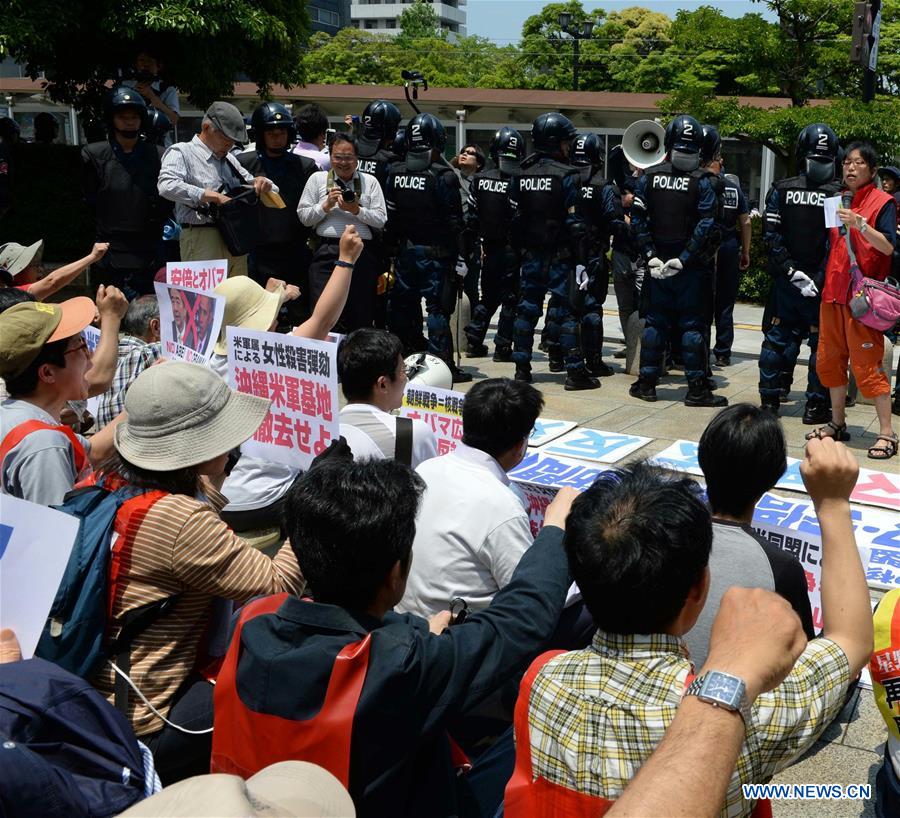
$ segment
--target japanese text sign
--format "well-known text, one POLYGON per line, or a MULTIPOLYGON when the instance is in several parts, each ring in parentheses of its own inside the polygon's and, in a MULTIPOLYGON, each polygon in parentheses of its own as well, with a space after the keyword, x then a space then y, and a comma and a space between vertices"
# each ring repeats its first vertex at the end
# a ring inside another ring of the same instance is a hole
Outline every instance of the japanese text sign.
POLYGON ((455 449, 457 442, 461 441, 463 433, 462 422, 462 410, 465 399, 465 393, 410 382, 405 389, 400 416, 422 421, 431 428, 437 438, 437 455, 446 454, 455 449))
POLYGON ((211 291, 226 279, 227 275, 228 263, 226 259, 216 260, 166 262, 166 284, 207 292, 211 291))
POLYGON ((160 312, 160 331, 163 354, 166 358, 180 359, 193 363, 206 363, 211 355, 218 339, 224 316, 225 298, 211 293, 156 282, 155 286, 160 312))
POLYGON ((529 437, 528 447, 539 447, 574 429, 578 424, 574 422, 557 420, 542 418, 538 418, 529 437))
POLYGON ((650 442, 651 438, 625 434, 607 432, 588 428, 581 428, 570 432, 543 447, 541 451, 547 455, 570 457, 600 463, 614 463, 650 442))

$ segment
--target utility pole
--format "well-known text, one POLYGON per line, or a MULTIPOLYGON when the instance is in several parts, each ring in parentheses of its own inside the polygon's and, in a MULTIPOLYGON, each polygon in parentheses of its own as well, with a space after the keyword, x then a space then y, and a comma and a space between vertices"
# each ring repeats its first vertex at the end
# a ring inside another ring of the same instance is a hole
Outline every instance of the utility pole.
POLYGON ((851 62, 863 66, 862 102, 870 102, 874 100, 876 87, 876 70, 881 18, 881 0, 871 0, 867 2, 857 2, 854 6, 852 29, 851 62))

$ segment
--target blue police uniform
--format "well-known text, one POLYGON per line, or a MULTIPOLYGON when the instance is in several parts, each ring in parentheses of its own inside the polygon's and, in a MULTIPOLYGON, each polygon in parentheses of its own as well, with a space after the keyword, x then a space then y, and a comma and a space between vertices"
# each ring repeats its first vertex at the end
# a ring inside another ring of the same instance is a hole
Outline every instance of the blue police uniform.
POLYGON ((734 337, 733 313, 740 281, 740 251, 739 216, 749 213, 748 203, 740 186, 723 177, 722 210, 722 240, 717 254, 714 314, 716 333, 716 339, 713 351, 717 358, 730 358, 734 337))

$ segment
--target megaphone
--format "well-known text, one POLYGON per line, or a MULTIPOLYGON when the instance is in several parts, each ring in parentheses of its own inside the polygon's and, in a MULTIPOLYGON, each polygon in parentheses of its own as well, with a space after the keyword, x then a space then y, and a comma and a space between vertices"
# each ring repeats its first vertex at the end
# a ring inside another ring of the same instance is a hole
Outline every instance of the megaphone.
POLYGON ((630 164, 636 168, 645 169, 657 164, 663 160, 666 154, 664 143, 665 131, 662 126, 652 120, 640 120, 631 124, 624 133, 622 139, 622 146, 625 157, 630 164))

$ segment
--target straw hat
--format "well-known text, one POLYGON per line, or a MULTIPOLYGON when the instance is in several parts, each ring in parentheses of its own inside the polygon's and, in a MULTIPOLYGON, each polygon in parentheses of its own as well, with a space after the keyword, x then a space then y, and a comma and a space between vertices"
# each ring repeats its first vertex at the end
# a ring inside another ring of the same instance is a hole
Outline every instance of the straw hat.
POLYGON ((270 404, 270 400, 234 391, 217 375, 205 366, 180 362, 168 362, 145 369, 130 386, 125 401, 127 419, 116 427, 114 444, 120 455, 135 466, 155 471, 170 471, 200 464, 226 453, 252 436, 265 418, 270 404))
POLYGON ((225 280, 214 289, 214 293, 226 298, 222 328, 214 350, 217 355, 227 355, 226 328, 232 326, 261 331, 268 331, 272 323, 276 319, 283 300, 283 286, 271 293, 247 276, 236 276, 225 280))

